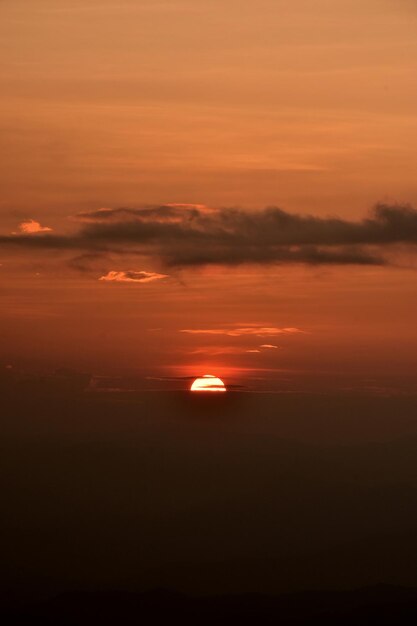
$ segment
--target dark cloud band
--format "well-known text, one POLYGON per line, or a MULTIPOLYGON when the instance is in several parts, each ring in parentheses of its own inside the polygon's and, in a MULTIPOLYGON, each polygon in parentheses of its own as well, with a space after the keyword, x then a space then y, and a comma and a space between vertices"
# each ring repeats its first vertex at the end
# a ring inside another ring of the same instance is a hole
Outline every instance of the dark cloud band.
POLYGON ((105 209, 77 215, 78 230, 72 235, 41 233, 30 235, 14 235, 0 237, 0 245, 13 245, 25 248, 75 249, 88 254, 106 251, 121 254, 137 254, 153 256, 168 266, 196 266, 212 264, 236 265, 242 263, 284 263, 381 265, 387 263, 387 253, 395 244, 406 244, 414 247, 417 242, 417 211, 409 206, 378 205, 368 217, 356 222, 332 217, 323 218, 318 216, 292 214, 275 207, 253 212, 236 209, 211 210, 199 205, 166 205, 158 207, 105 209))

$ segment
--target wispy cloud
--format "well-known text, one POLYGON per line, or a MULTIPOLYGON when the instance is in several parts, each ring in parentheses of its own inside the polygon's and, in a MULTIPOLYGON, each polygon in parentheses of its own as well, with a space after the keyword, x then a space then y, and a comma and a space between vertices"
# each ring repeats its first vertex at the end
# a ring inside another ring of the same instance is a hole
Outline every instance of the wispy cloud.
POLYGON ((232 346, 207 346, 205 347, 199 348, 191 351, 187 354, 198 355, 203 354, 208 356, 229 355, 241 355, 249 353, 260 353, 260 350, 256 349, 249 349, 232 346))
POLYGON ((278 349, 278 347, 277 345, 267 344, 263 344, 259 346, 264 349, 278 349))
POLYGON ((142 283, 147 283, 162 279, 167 277, 167 275, 153 272, 141 271, 110 271, 104 275, 99 278, 100 281, 117 282, 142 283))
POLYGON ((208 329, 182 329, 178 332, 194 335, 223 335, 232 337, 249 336, 265 337, 283 335, 292 335, 306 332, 298 328, 288 327, 284 328, 259 326, 257 324, 245 327, 228 328, 208 329))

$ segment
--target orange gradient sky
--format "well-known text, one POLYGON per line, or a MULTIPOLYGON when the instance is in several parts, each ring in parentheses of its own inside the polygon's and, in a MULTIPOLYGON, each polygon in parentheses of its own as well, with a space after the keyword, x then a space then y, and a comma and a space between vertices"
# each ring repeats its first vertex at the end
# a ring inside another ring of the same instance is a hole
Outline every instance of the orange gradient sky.
POLYGON ((3 0, 0 4, 1 95, 0 206, 0 364, 32 371, 68 367, 105 376, 138 376, 148 383, 212 373, 231 383, 260 389, 349 388, 384 390, 412 389, 417 375, 417 282, 413 207, 417 207, 417 8, 412 0, 258 0, 170 0, 3 0), (290 222, 289 236, 276 247, 268 223, 290 222), (371 213, 379 202, 395 213, 371 213), (292 219, 294 215, 314 217, 313 223, 292 219), (265 207, 280 207, 285 214, 265 212, 265 207))

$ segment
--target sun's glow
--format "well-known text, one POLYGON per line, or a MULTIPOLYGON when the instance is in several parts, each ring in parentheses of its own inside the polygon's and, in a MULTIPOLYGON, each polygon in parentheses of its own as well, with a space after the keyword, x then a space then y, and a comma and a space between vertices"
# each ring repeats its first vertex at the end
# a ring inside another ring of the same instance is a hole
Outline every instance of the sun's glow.
POLYGON ((225 392, 226 388, 222 380, 216 376, 210 375, 205 375, 196 379, 191 386, 190 390, 193 391, 220 392, 225 392))

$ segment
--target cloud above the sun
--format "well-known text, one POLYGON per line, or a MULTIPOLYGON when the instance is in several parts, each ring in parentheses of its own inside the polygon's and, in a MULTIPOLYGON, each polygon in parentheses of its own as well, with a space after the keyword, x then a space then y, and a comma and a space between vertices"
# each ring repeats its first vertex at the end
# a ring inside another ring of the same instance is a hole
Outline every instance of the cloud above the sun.
POLYGON ((168 277, 167 275, 154 272, 140 271, 115 271, 113 270, 104 275, 99 278, 100 281, 113 282, 143 283, 147 283, 163 279, 168 277))
MULTIPOLYGON (((0 236, 0 247, 12 246, 29 249, 73 250, 78 255, 110 255, 147 257, 161 268, 182 268, 214 265, 235 266, 242 264, 271 265, 276 264, 339 265, 354 265, 375 266, 395 263, 396 253, 405 249, 415 255, 417 251, 417 210, 408 205, 395 205, 379 204, 364 219, 353 221, 340 218, 290 213, 274 206, 255 211, 232 208, 211 209, 202 205, 178 204, 135 208, 111 208, 79 213, 72 218, 73 232, 60 234, 34 220, 22 222, 17 233, 0 236)), ((103 275, 113 270, 107 267, 103 275)))
POLYGON ((206 355, 210 356, 229 355, 240 355, 245 354, 249 352, 261 352, 258 350, 252 350, 239 347, 231 346, 206 346, 189 351, 187 354, 194 355, 206 355))
MULTIPOLYGON (((251 325, 243 327, 220 328, 210 329, 182 329, 178 332, 194 335, 222 335, 232 337, 250 336, 263 337, 271 337, 281 335, 286 335, 303 334, 306 332, 298 328, 294 328, 290 327, 286 328, 271 327, 267 327, 259 325, 251 325)), ((265 343, 262 347, 277 347, 265 343)))

